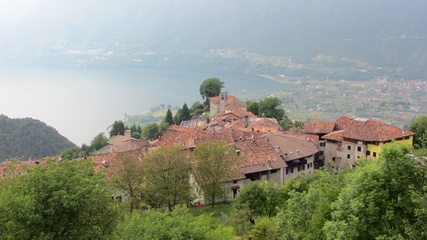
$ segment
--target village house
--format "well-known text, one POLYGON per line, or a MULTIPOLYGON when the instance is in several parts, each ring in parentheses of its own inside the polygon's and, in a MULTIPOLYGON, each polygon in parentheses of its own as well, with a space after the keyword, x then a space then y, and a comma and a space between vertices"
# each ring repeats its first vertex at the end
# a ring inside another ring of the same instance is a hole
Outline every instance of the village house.
MULTIPOLYGON (((235 198, 240 190, 245 184, 256 181, 265 181, 269 180, 281 185, 291 178, 295 178, 300 174, 309 174, 313 172, 314 166, 314 155, 318 151, 312 143, 302 139, 277 133, 268 133, 264 135, 225 127, 220 129, 200 128, 188 128, 180 126, 172 125, 162 138, 157 140, 154 145, 157 146, 180 145, 192 150, 199 144, 206 141, 224 141, 233 146, 236 150, 239 160, 232 168, 236 171, 235 177, 224 184, 228 190, 226 199, 230 201, 235 198)), ((204 197, 200 196, 201 200, 204 197)))
POLYGON ((316 167, 319 167, 324 166, 325 162, 325 158, 324 154, 325 148, 325 140, 322 139, 323 136, 334 131, 336 126, 334 122, 330 122, 314 121, 308 120, 305 124, 302 129, 302 131, 309 135, 316 136, 317 136, 319 140, 317 146, 319 150, 315 157, 316 165, 316 167))
POLYGON ((106 154, 116 152, 126 152, 140 149, 149 147, 150 145, 147 141, 136 139, 131 137, 131 130, 125 130, 124 135, 119 135, 115 136, 108 141, 106 146, 97 151, 97 154, 106 154))
POLYGON ((336 170, 348 167, 356 167, 358 158, 365 157, 369 159, 377 159, 381 154, 383 147, 393 141, 400 142, 404 144, 412 145, 414 133, 406 130, 401 129, 379 121, 360 118, 355 118, 353 119, 345 119, 346 124, 342 124, 343 119, 339 119, 340 121, 336 124, 340 130, 334 131, 321 137, 326 141, 325 146, 325 157, 328 168, 332 170, 336 170))
POLYGON ((210 102, 210 117, 213 118, 218 115, 222 114, 227 113, 241 109, 246 111, 247 105, 245 102, 241 101, 235 97, 227 94, 229 93, 227 92, 223 92, 218 96, 217 96, 209 98, 210 102))

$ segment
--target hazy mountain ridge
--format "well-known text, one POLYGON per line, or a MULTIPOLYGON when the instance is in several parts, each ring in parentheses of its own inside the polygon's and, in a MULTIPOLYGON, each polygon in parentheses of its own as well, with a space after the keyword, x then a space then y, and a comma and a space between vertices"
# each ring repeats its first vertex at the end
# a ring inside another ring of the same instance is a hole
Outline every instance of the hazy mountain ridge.
POLYGON ((75 147, 75 145, 66 138, 62 136, 53 128, 38 120, 29 118, 19 119, 11 119, 4 115, 0 115, 0 162, 12 158, 21 158, 22 160, 26 160, 30 158, 35 159, 41 158, 47 156, 51 156, 56 155, 71 147, 75 147))
MULTIPOLYGON (((15 18, 14 22, 0 21, 0 27, 8 37, 0 39, 0 50, 5 54, 0 59, 0 63, 62 65, 77 67, 104 66, 176 65, 249 71, 253 68, 242 66, 242 61, 237 58, 224 58, 214 59, 205 57, 211 50, 230 49, 268 56, 286 56, 301 64, 308 64, 316 54, 332 55, 338 58, 346 58, 357 59, 388 70, 380 71, 379 75, 402 75, 397 77, 418 78, 424 75, 427 64, 427 25, 427 17, 424 13, 427 9, 427 2, 419 0, 409 2, 380 0, 372 1, 341 1, 337 0, 325 1, 298 1, 294 0, 280 1, 266 0, 238 1, 222 0, 213 2, 205 1, 190 2, 176 1, 145 1, 131 0, 124 3, 120 1, 110 1, 70 2, 66 4, 48 0, 39 0, 24 14, 15 18)), ((257 71, 264 69, 264 74, 272 65, 262 65, 257 71)), ((0 20, 8 20, 1 16, 0 20)))

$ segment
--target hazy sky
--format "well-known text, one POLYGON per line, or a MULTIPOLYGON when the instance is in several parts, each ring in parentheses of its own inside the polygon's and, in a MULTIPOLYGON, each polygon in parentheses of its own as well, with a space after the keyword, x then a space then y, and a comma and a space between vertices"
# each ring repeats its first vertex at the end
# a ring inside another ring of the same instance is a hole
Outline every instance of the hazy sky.
MULTIPOLYGON (((198 99, 197 85, 188 87, 189 96, 185 98, 181 92, 174 95, 170 94, 172 90, 166 85, 165 76, 157 76, 159 81, 154 83, 156 76, 139 77, 134 73, 128 73, 123 70, 115 72, 109 71, 97 71, 74 69, 39 69, 23 68, 25 69, 3 70, 0 74, 0 112, 12 118, 20 118, 29 117, 38 119, 54 127, 63 135, 76 144, 88 143, 98 133, 104 131, 115 120, 122 120, 125 114, 138 114, 162 103, 167 104, 173 103, 180 104, 185 100, 193 102, 198 99), (162 92, 168 95, 161 97, 162 92)), ((182 91, 181 86, 174 86, 177 90, 182 91)))
POLYGON ((94 56, 119 62, 135 60, 132 54, 166 54, 175 54, 175 62, 180 62, 179 55, 183 48, 209 51, 209 48, 243 48, 250 51, 244 43, 264 50, 274 39, 275 49, 282 49, 281 44, 289 47, 286 38, 296 40, 299 44, 299 38, 316 41, 316 37, 333 29, 337 38, 345 38, 369 28, 364 37, 398 37, 402 34, 425 36, 427 24, 412 24, 425 20, 426 0, 405 1, 395 0, 348 0, 309 0, 220 0, 216 1, 204 0, 16 0, 0 0, 0 112, 12 118, 29 117, 39 119, 54 127, 76 144, 88 143, 96 134, 102 131, 115 120, 123 118, 124 113, 135 114, 160 104, 182 105, 183 101, 191 103, 199 99, 198 87, 202 80, 216 75, 190 74, 191 87, 180 83, 185 77, 176 78, 167 75, 156 77, 154 73, 145 78, 135 73, 123 76, 127 72, 119 69, 115 73, 96 70, 72 69, 70 62, 80 57, 90 62, 94 56), (64 69, 56 70, 46 67, 40 68, 34 67, 52 65, 59 58, 64 69), (351 20, 356 26, 340 25, 341 20, 351 20), (399 19, 408 12, 411 19, 399 19), (389 23, 394 24, 389 32, 385 26, 389 23), (98 51, 104 55, 91 54, 98 51), (80 53, 74 55, 69 52, 80 53))

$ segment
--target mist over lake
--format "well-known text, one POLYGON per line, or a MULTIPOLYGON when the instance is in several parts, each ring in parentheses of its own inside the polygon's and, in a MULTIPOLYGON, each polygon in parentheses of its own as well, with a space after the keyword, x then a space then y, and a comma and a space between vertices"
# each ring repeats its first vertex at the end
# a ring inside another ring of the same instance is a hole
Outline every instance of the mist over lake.
POLYGON ((217 77, 225 82, 225 92, 243 99, 248 99, 265 94, 270 90, 277 89, 284 86, 262 77, 237 73, 203 71, 169 68, 108 69, 104 68, 89 69, 73 68, 14 68, 0 69, 0 112, 12 118, 18 118, 31 117, 42 121, 55 128, 63 135, 76 144, 89 143, 95 135, 106 130, 106 128, 116 120, 122 120, 125 114, 132 115, 148 111, 153 107, 162 104, 182 107, 184 101, 190 106, 196 101, 203 101, 199 92, 200 85, 206 78, 217 77))

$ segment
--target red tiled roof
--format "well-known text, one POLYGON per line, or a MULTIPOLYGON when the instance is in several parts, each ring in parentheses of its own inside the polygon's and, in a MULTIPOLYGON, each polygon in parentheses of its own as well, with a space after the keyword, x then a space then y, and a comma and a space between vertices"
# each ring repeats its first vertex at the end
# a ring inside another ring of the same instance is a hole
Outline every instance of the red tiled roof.
POLYGON ((252 139, 247 139, 234 143, 234 146, 239 153, 240 157, 239 167, 241 171, 245 174, 255 172, 266 171, 272 169, 276 169, 286 167, 286 163, 280 157, 272 146, 267 142, 265 138, 254 138, 252 139))
POLYGON ((271 131, 279 131, 281 128, 280 124, 278 123, 276 119, 272 118, 252 118, 248 127, 249 129, 254 128, 256 132, 258 130, 265 133, 271 131))
POLYGON ((344 130, 337 130, 339 131, 335 131, 331 133, 327 134, 322 137, 324 139, 336 141, 342 142, 343 140, 343 136, 344 130))
POLYGON ((307 134, 303 131, 300 129, 290 129, 292 130, 284 131, 283 133, 284 135, 288 135, 300 138, 301 139, 306 140, 313 144, 313 145, 317 147, 318 145, 319 140, 319 136, 317 135, 307 134))
POLYGON ((345 129, 351 122, 352 120, 353 119, 346 116, 343 116, 341 117, 335 121, 336 127, 335 131, 336 130, 341 130, 345 129))
POLYGON ((234 106, 246 109, 247 108, 247 104, 244 102, 233 96, 229 95, 228 96, 228 105, 233 106, 234 106))
POLYGON ((314 121, 310 121, 310 120, 306 122, 303 128, 303 131, 307 132, 305 133, 316 134, 326 134, 332 132, 334 129, 335 123, 333 122, 328 122, 314 121))
POLYGON ((398 139, 415 135, 413 132, 407 131, 379 121, 373 120, 359 120, 353 119, 344 131, 343 136, 345 138, 353 139, 363 141, 374 142, 378 141, 379 142, 389 141, 394 139, 398 139))

